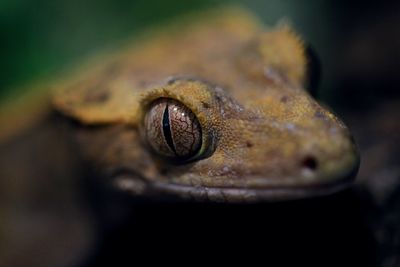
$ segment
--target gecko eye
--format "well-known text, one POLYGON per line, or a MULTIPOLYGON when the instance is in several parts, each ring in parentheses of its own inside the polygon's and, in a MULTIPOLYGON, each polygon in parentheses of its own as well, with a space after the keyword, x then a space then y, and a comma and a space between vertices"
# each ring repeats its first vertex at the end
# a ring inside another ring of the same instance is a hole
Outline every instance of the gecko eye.
POLYGON ((152 102, 144 120, 144 124, 145 134, 147 141, 154 150, 154 151, 164 157, 180 160, 185 160, 190 158, 197 154, 201 147, 202 141, 202 135, 200 123, 194 113, 182 103, 173 99, 165 98, 161 98, 152 102))

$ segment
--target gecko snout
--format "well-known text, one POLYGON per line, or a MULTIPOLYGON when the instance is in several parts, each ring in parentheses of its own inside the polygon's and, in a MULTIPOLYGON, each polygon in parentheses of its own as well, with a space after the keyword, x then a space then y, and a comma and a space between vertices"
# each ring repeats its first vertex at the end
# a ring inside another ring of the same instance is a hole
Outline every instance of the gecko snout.
POLYGON ((338 181, 347 181, 353 178, 358 169, 359 163, 359 156, 357 148, 353 140, 347 131, 343 131, 340 138, 337 136, 327 136, 319 140, 313 140, 313 150, 309 150, 300 156, 299 165, 300 173, 302 177, 308 180, 320 183, 334 183, 338 181))

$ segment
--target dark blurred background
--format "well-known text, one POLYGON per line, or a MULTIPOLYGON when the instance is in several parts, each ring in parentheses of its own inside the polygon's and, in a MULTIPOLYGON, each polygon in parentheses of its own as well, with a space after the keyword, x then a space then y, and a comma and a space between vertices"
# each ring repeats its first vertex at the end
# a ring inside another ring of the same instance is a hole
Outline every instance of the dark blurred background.
MULTIPOLYGON (((239 3, 256 13, 266 24, 273 25, 283 19, 289 20, 296 30, 312 45, 319 56, 322 64, 322 78, 318 97, 340 115, 351 129, 360 148, 362 160, 356 185, 351 191, 332 198, 296 204, 295 209, 289 204, 269 206, 267 210, 274 216, 282 216, 282 210, 296 213, 283 215, 284 223, 276 218, 271 221, 265 216, 254 224, 247 222, 244 227, 266 225, 278 229, 261 232, 254 230, 247 231, 269 248, 273 247, 273 242, 278 242, 283 258, 287 256, 283 251, 288 248, 293 252, 298 245, 300 259, 312 257, 321 252, 324 257, 319 266, 380 266, 385 267, 400 266, 400 91, 398 87, 400 80, 400 1, 355 1, 333 0, 322 1, 268 0, 229 1, 205 0, 193 1, 175 0, 167 1, 87 0, 0 0, 0 99, 10 102, 15 96, 29 90, 30 84, 56 76, 68 69, 74 68, 84 58, 103 50, 113 49, 150 27, 160 25, 185 13, 235 3, 239 3), (316 244, 301 249, 308 237, 316 244), (282 232, 290 235, 282 240, 282 232), (316 230, 310 237, 306 232, 316 230), (325 251, 318 245, 327 246, 325 251)), ((224 209, 226 217, 222 218, 220 210, 212 207, 211 214, 220 223, 229 223, 236 218, 236 212, 255 220, 254 213, 264 211, 265 207, 256 207, 238 210, 224 209)), ((231 238, 237 231, 228 227, 218 231, 210 228, 194 231, 186 226, 185 230, 204 241, 196 233, 203 235, 210 233, 210 240, 217 234, 226 242, 236 242, 231 238)), ((174 217, 157 207, 158 216, 149 213, 147 209, 138 209, 138 213, 155 221, 162 221, 164 217, 174 217)), ((171 231, 179 231, 179 222, 171 220, 166 223, 171 231)), ((189 217, 204 223, 209 222, 204 218, 191 212, 189 217)), ((174 239, 174 234, 157 231, 166 238, 174 239)), ((240 245, 251 240, 244 235, 239 237, 240 245)), ((200 214, 206 212, 204 207, 196 207, 200 214)), ((218 248, 214 241, 209 241, 213 250, 218 248)), ((232 251, 237 254, 244 251, 236 247, 232 251)), ((45 262, 57 262, 59 267, 62 261, 53 259, 45 262)), ((144 227, 145 222, 138 222, 135 227, 144 227)), ((24 255, 28 259, 44 255, 24 255)), ((91 247, 86 243, 81 241, 81 247, 91 247)), ((266 252, 259 248, 258 257, 266 252)), ((182 211, 175 208, 170 213, 178 213, 182 211)), ((121 231, 115 235, 123 236, 127 232, 121 231)), ((138 240, 147 240, 142 233, 138 240)), ((111 245, 119 238, 112 237, 111 245)), ((131 250, 123 250, 125 257, 131 250)), ((152 223, 152 229, 157 229, 157 224, 152 223)), ((185 205, 184 210, 192 210, 185 205)), ((152 249, 150 242, 146 248, 152 249)), ((81 229, 87 235, 86 228, 81 229)))

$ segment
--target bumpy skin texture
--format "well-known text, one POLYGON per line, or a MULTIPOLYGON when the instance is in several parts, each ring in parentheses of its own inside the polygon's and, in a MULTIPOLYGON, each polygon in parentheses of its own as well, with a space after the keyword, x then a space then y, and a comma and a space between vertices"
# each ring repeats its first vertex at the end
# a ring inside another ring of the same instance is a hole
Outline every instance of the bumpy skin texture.
POLYGON ((136 195, 169 195, 200 200, 208 200, 228 202, 242 202, 289 199, 329 193, 340 189, 351 181, 358 164, 358 154, 349 132, 345 125, 330 112, 323 108, 310 96, 305 88, 308 63, 303 42, 288 26, 278 26, 266 31, 252 15, 240 9, 228 9, 210 12, 158 32, 150 33, 133 46, 117 54, 100 60, 78 76, 57 85, 57 92, 54 97, 54 107, 64 115, 80 122, 76 135, 81 152, 102 176, 107 178, 115 185, 136 195), (180 101, 196 115, 200 123, 202 132, 202 146, 198 155, 183 163, 172 162, 155 154, 146 141, 143 121, 151 103, 160 98, 170 98, 180 101), (95 124, 102 127, 87 127, 95 124))

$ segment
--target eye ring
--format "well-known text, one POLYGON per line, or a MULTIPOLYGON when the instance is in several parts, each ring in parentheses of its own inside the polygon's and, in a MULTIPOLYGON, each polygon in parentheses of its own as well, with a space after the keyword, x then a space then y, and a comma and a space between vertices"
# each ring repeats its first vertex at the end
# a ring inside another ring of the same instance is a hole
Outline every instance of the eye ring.
POLYGON ((171 160, 180 162, 189 160, 197 155, 202 147, 202 128, 198 119, 194 113, 185 105, 179 101, 171 98, 159 98, 151 102, 144 118, 144 128, 146 140, 154 152, 163 157, 171 160))

